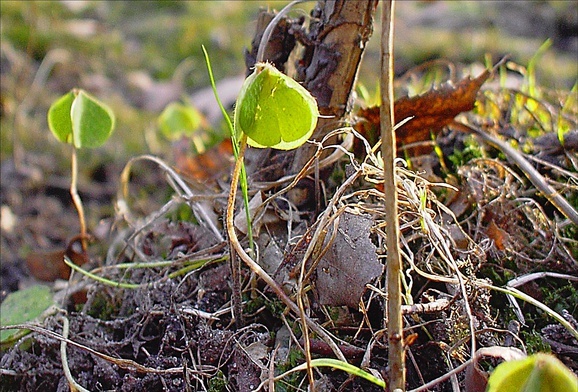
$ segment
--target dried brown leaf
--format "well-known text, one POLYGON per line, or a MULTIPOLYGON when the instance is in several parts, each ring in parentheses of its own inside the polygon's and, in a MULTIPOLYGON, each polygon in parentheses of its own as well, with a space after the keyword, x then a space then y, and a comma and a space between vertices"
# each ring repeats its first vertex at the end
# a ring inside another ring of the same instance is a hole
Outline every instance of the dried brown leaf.
POLYGON ((491 240, 493 240, 495 245, 498 250, 503 251, 507 248, 510 242, 510 235, 505 230, 501 228, 492 220, 486 229, 486 233, 491 240))
MULTIPOLYGON (((486 70, 476 78, 465 78, 455 85, 448 82, 438 89, 434 89, 416 97, 402 97, 394 102, 394 117, 397 124, 409 117, 414 117, 396 131, 396 138, 398 147, 422 141, 431 140, 431 133, 436 135, 460 113, 469 111, 474 108, 477 94, 482 85, 492 74, 492 70, 486 70)), ((366 120, 359 123, 357 129, 372 143, 379 134, 379 106, 359 110, 358 116, 366 120)))
POLYGON ((198 155, 191 155, 188 140, 173 144, 173 156, 175 160, 177 171, 192 180, 203 183, 209 183, 230 172, 233 153, 230 139, 225 139, 221 143, 198 155))
POLYGON ((25 262, 31 275, 40 280, 45 281, 54 281, 58 279, 68 279, 70 275, 70 268, 64 262, 64 256, 68 257, 74 264, 81 266, 88 262, 88 256, 81 251, 76 250, 80 247, 80 235, 71 239, 64 250, 44 251, 35 251, 30 253, 26 258, 25 262))

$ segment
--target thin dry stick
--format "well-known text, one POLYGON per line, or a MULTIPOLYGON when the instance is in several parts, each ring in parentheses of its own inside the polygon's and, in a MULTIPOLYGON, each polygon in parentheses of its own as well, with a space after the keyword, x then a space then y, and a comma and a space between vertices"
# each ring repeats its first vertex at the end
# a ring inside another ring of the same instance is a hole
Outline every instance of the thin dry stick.
POLYGON ((383 2, 382 17, 381 56, 381 78, 380 82, 381 100, 380 119, 384 173, 384 188, 389 194, 385 201, 385 211, 388 221, 386 229, 387 239, 387 278, 388 299, 387 314, 389 377, 389 390, 394 391, 405 391, 405 363, 403 343, 403 319, 401 309, 401 302, 402 298, 400 277, 401 269, 401 259, 399 243, 400 233, 397 212, 397 189, 395 177, 395 158, 396 146, 394 126, 393 97, 393 36, 394 0, 383 2))
MULTIPOLYGON (((249 256, 242 247, 235 232, 234 219, 234 215, 235 201, 239 177, 244 151, 243 145, 246 145, 246 134, 241 139, 241 148, 239 153, 239 157, 236 161, 231 181, 231 185, 226 214, 226 227, 231 249, 233 249, 240 258, 248 265, 250 269, 270 287, 284 304, 295 314, 300 314, 300 309, 285 293, 272 277, 263 270, 262 267, 249 256)), ((312 330, 329 345, 338 359, 347 362, 345 357, 328 332, 307 316, 304 319, 308 327, 312 330)))

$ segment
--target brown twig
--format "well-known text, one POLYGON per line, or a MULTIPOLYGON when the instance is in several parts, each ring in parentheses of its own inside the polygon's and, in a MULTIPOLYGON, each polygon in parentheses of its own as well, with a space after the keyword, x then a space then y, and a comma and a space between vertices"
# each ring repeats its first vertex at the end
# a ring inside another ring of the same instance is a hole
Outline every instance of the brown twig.
MULTIPOLYGON (((283 303, 296 315, 300 314, 299 307, 287 296, 283 290, 271 276, 256 262, 247 254, 241 245, 236 234, 234 224, 234 203, 236 195, 243 155, 244 150, 243 145, 246 145, 246 136, 243 136, 239 157, 236 161, 234 171, 232 178, 226 216, 226 227, 231 247, 240 259, 244 261, 251 270, 269 286, 283 303)), ((337 358, 346 362, 346 358, 338 347, 333 341, 329 333, 306 315, 304 320, 309 328, 322 338, 325 342, 329 344, 337 358)))
POLYGON ((388 354, 389 376, 389 391, 405 391, 405 360, 403 342, 403 319, 401 309, 401 302, 402 298, 400 277, 401 271, 401 259, 399 243, 400 233, 399 227, 397 199, 398 198, 395 171, 396 143, 394 125, 393 62, 393 36, 394 0, 390 0, 383 3, 382 16, 381 56, 381 78, 380 82, 381 100, 380 119, 384 173, 384 188, 389 194, 385 201, 385 210, 388 221, 386 229, 387 238, 386 242, 387 250, 387 286, 388 290, 387 325, 389 350, 388 354))

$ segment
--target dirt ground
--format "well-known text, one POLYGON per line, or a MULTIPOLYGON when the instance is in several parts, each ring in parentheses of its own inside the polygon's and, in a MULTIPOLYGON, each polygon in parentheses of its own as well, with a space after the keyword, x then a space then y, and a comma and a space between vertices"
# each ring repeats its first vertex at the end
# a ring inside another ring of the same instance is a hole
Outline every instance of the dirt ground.
MULTIPOLYGON (((226 159, 205 178, 187 182, 199 199, 174 198, 175 188, 159 165, 146 160, 136 162, 130 177, 130 194, 124 216, 119 215, 119 176, 131 156, 124 156, 129 147, 80 154, 85 165, 79 186, 92 237, 87 260, 82 259, 75 236, 79 231, 78 215, 70 200, 67 151, 41 137, 32 145, 25 134, 22 144, 15 142, 2 155, 0 194, 2 209, 0 301, 13 292, 40 283, 51 286, 59 309, 45 316, 30 336, 2 352, 0 359, 0 391, 69 391, 72 379, 89 391, 249 391, 272 386, 273 377, 304 363, 302 323, 246 266, 241 269, 243 320, 233 319, 231 272, 228 247, 223 235, 192 218, 191 207, 207 211, 222 231, 231 158, 226 159), (70 271, 61 261, 64 254, 109 282, 99 282, 70 271)), ((410 158, 413 168, 400 170, 400 216, 407 272, 404 290, 415 304, 433 308, 406 311, 408 391, 446 374, 470 358, 473 331, 477 347, 515 347, 529 353, 551 351, 578 375, 578 341, 564 327, 531 303, 519 301, 524 326, 507 297, 487 286, 505 286, 511 279, 533 273, 543 274, 518 288, 551 308, 578 330, 578 283, 543 273, 577 277, 578 227, 569 222, 500 149, 447 127, 438 138, 438 151, 410 158), (447 279, 453 270, 449 258, 465 282, 447 279), (434 184, 450 184, 455 190, 434 184)), ((378 159, 366 150, 363 157, 340 156, 318 204, 313 179, 291 192, 305 192, 305 203, 294 208, 283 197, 270 203, 262 217, 257 243, 260 257, 280 284, 291 280, 313 236, 320 213, 335 197, 337 208, 329 214, 334 219, 355 219, 346 214, 366 217, 370 229, 354 229, 343 238, 343 249, 352 241, 375 252, 379 266, 385 259, 383 226, 387 220, 379 205, 387 193, 379 187, 378 159), (342 183, 355 172, 360 178, 336 197, 342 183)), ((520 106, 522 74, 507 79, 518 87, 504 88, 494 79, 481 90, 479 107, 460 120, 497 133, 523 151, 536 168, 574 207, 578 207, 578 108, 564 108, 573 79, 571 71, 552 88, 538 85, 540 109, 532 113, 527 102, 520 106), (569 125, 566 143, 562 146, 545 117, 564 119, 569 125)), ((380 272, 362 296, 362 308, 337 303, 336 294, 314 286, 326 266, 313 273, 311 289, 303 295, 309 317, 333 335, 347 361, 387 379, 384 277, 380 272)), ((5 125, 20 124, 14 138, 22 134, 22 124, 37 125, 49 97, 39 98, 39 109, 16 110, 30 91, 16 91, 24 84, 18 67, 26 67, 33 76, 41 62, 16 45, 2 48, 2 142, 10 142, 5 125), (29 120, 17 119, 23 112, 29 120)), ((513 26, 504 22, 513 8, 493 10, 501 17, 487 18, 517 39, 524 37, 533 43, 552 36, 562 65, 578 51, 578 15, 563 15, 539 2, 542 30, 527 29, 537 23, 530 17, 513 26)), ((414 25, 448 31, 473 29, 471 19, 454 20, 447 1, 413 9, 401 9, 400 32, 414 25), (429 20, 434 8, 440 17, 436 22, 429 20)), ((315 374, 317 391, 380 391, 374 383, 323 367, 315 374)), ((87 76, 57 68, 40 91, 58 91, 74 79, 87 81, 87 76)), ((306 372, 294 372, 275 382, 275 390, 307 390, 306 372)), ((428 390, 449 392, 456 383, 467 391, 472 382, 463 371, 428 390)), ((310 351, 314 357, 334 357, 334 352, 323 338, 310 332, 310 351)), ((128 97, 123 115, 150 119, 154 116, 128 97)), ((404 55, 398 61, 403 71, 428 60, 404 55)), ((172 164, 182 145, 164 143, 166 160, 172 164)), ((460 76, 480 69, 467 66, 469 58, 456 65, 460 76)), ((489 372, 500 360, 485 357, 480 366, 489 372)), ((254 189, 266 189, 266 182, 253 180, 254 189)), ((332 230, 328 224, 327 231, 338 237, 346 228, 332 230)), ((365 223, 354 220, 346 227, 364 227, 365 223)), ((423 82, 426 72, 415 71, 414 76, 423 82)), ((371 264, 365 258, 354 274, 371 264)), ((112 96, 131 96, 126 89, 112 96)), ((295 289, 287 285, 287 292, 295 298, 295 289)))

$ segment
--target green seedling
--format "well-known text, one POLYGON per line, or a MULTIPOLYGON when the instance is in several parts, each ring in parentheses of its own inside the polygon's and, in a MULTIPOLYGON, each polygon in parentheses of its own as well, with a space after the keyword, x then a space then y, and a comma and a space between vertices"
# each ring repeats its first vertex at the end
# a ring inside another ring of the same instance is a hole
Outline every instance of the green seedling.
POLYGON ((177 140, 183 137, 192 137, 197 130, 201 127, 202 121, 202 116, 197 109, 192 106, 177 102, 172 102, 162 112, 158 119, 159 128, 164 137, 170 140, 177 140))
POLYGON ((190 103, 186 101, 184 103, 178 102, 172 102, 164 109, 158 119, 158 125, 160 132, 164 137, 172 142, 176 142, 184 138, 191 141, 194 147, 195 153, 200 154, 204 153, 210 145, 214 144, 219 135, 214 134, 210 135, 206 134, 203 130, 205 121, 202 114, 190 103))
POLYGON ((257 63, 253 73, 245 80, 238 98, 235 111, 234 122, 235 131, 239 134, 241 132, 247 136, 247 141, 250 146, 261 148, 269 147, 282 150, 289 150, 297 148, 306 142, 312 134, 316 126, 319 114, 316 101, 306 89, 294 80, 280 72, 273 65, 266 63, 257 63))
POLYGON ((498 365, 491 375, 488 381, 487 392, 528 392, 533 391, 537 392, 576 391, 578 387, 578 378, 563 363, 553 356, 549 354, 540 353, 520 360, 510 361, 498 365))
POLYGON ((537 91, 536 72, 536 68, 539 61, 548 50, 553 45, 553 41, 550 39, 546 39, 528 62, 527 73, 524 86, 523 91, 528 93, 529 96, 539 98, 541 94, 537 91))
MULTIPOLYGON (((240 178, 245 208, 251 252, 254 256, 246 173, 243 161, 244 153, 248 144, 254 147, 268 147, 285 150, 294 149, 303 144, 312 134, 316 126, 319 113, 316 102, 306 90, 295 81, 278 71, 273 66, 263 63, 257 63, 254 72, 245 80, 235 106, 235 120, 233 124, 218 97, 207 51, 203 48, 212 86, 216 98, 230 130, 235 158, 235 166, 232 176, 226 214, 226 226, 229 239, 233 285, 232 303, 234 316, 238 325, 242 324, 240 277, 240 264, 235 255, 239 254, 252 271, 274 287, 277 286, 262 269, 245 251, 240 245, 236 235, 234 223, 234 211, 237 188, 240 178)), ((293 303, 279 290, 275 291, 284 298, 285 303, 293 303)))
MULTIPOLYGON (((41 317, 44 312, 54 304, 52 294, 49 287, 44 285, 35 285, 25 289, 17 291, 8 295, 0 306, 0 325, 4 327, 33 321, 41 317)), ((29 330, 4 329, 0 333, 0 344, 3 349, 11 345, 16 341, 30 332, 29 330)))
POLYGON ((571 114, 575 113, 578 107, 577 105, 578 87, 578 81, 573 86, 565 101, 563 105, 560 113, 557 120, 557 135, 560 143, 564 148, 565 140, 565 135, 570 132, 571 127, 565 119, 565 114, 571 114))
POLYGON ((73 89, 53 103, 49 109, 47 118, 49 127, 56 139, 63 143, 72 144, 72 149, 71 164, 72 162, 70 192, 79 216, 83 251, 86 251, 86 223, 82 203, 77 191, 77 178, 78 172, 77 149, 84 148, 95 148, 103 145, 112 133, 115 123, 115 118, 111 109, 107 106, 80 89, 73 89))

